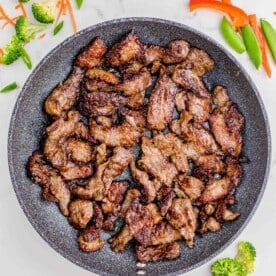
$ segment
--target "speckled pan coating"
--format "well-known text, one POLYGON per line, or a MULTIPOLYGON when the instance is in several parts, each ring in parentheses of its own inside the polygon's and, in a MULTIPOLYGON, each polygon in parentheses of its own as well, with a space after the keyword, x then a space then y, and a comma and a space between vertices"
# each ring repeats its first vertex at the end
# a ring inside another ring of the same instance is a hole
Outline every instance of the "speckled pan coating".
POLYGON ((205 77, 206 85, 211 88, 218 84, 226 86, 233 101, 237 103, 240 110, 244 115, 246 123, 244 134, 244 153, 250 160, 249 164, 244 165, 244 175, 236 193, 237 201, 233 209, 241 212, 241 216, 234 222, 224 224, 221 231, 214 234, 208 233, 202 238, 196 237, 194 249, 188 249, 182 241, 182 251, 181 258, 173 261, 164 261, 146 265, 145 269, 148 275, 175 275, 189 271, 211 259, 229 245, 237 236, 249 221, 260 202, 264 191, 269 171, 271 146, 270 141, 270 134, 265 110, 257 90, 252 81, 236 60, 226 51, 210 38, 184 25, 159 19, 145 18, 127 18, 107 22, 90 27, 69 38, 47 55, 33 72, 24 86, 15 106, 10 124, 8 150, 9 165, 12 182, 20 204, 31 223, 41 236, 56 250, 62 255, 76 264, 101 275, 134 275, 139 268, 136 265, 133 250, 129 248, 122 254, 113 253, 107 243, 101 251, 88 254, 79 251, 76 240, 77 232, 68 223, 66 218, 62 216, 56 205, 42 200, 40 194, 41 188, 34 184, 27 178, 25 167, 27 159, 34 150, 38 148, 42 133, 45 126, 48 122, 42 111, 42 104, 49 93, 59 82, 65 78, 71 69, 71 65, 75 55, 96 36, 100 36, 110 45, 117 41, 132 29, 141 37, 143 42, 164 45, 174 39, 185 39, 192 45, 207 51, 216 62, 215 71, 205 77))

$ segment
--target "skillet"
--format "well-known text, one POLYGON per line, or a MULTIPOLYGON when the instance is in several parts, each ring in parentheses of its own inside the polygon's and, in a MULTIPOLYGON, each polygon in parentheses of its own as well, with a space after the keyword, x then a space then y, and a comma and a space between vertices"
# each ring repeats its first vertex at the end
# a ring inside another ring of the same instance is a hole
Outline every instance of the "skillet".
MULTIPOLYGON (((241 183, 236 192, 236 202, 233 209, 242 215, 234 222, 224 223, 221 231, 214 233, 206 233, 203 238, 196 236, 194 249, 189 249, 181 242, 181 257, 172 261, 164 261, 148 264, 141 270, 148 275, 176 275, 192 270, 213 258, 224 249, 239 235, 253 215, 263 195, 269 171, 271 146, 268 122, 265 110, 259 94, 251 79, 235 58, 209 37, 182 24, 155 18, 124 18, 110 21, 89 27, 66 40, 47 55, 39 64, 32 73, 25 84, 18 98, 11 118, 8 141, 8 156, 10 173, 13 186, 22 209, 35 229, 47 243, 63 256, 78 265, 100 275, 134 275, 142 269, 137 267, 133 250, 130 246, 123 254, 113 253, 107 243, 101 251, 89 254, 79 251, 76 239, 77 231, 69 225, 66 218, 62 216, 56 205, 42 200, 40 194, 42 189, 31 182, 27 176, 25 167, 28 158, 34 150, 38 149, 44 127, 50 123, 42 110, 43 102, 51 90, 61 81, 66 78, 71 69, 72 62, 77 53, 95 37, 100 35, 109 46, 113 44, 133 29, 144 43, 158 44, 164 46, 173 39, 185 39, 193 46, 203 49, 215 60, 215 70, 204 77, 205 84, 210 89, 219 84, 227 87, 232 101, 236 102, 245 119, 244 142, 244 155, 248 157, 250 162, 244 165, 244 173, 241 183)), ((106 232, 104 238, 108 238, 110 234, 106 232)))

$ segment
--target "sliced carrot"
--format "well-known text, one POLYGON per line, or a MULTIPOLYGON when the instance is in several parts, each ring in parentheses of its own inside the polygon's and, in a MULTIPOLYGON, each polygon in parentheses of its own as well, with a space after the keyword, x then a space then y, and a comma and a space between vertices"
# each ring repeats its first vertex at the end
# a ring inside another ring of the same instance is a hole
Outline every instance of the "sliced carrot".
POLYGON ((2 27, 2 29, 7 25, 9 24, 14 26, 15 24, 13 20, 13 19, 10 18, 7 14, 2 6, 0 4, 0 20, 5 20, 6 22, 2 27))
POLYGON ((253 29, 254 32, 257 38, 261 49, 262 59, 262 65, 265 71, 269 78, 271 77, 272 73, 271 67, 269 63, 268 56, 268 47, 266 43, 266 41, 259 25, 258 24, 258 20, 256 14, 250 14, 249 16, 248 14, 249 23, 253 29))
POLYGON ((71 0, 65 0, 67 9, 68 9, 70 19, 72 26, 74 34, 75 33, 77 32, 77 25, 73 10, 71 2, 71 0))
POLYGON ((58 14, 55 22, 55 25, 57 25, 60 19, 61 15, 65 15, 66 11, 66 5, 64 0, 59 0, 57 3, 58 10, 58 14))
MULTIPOLYGON (((0 48, 0 57, 4 55, 4 53, 3 49, 0 48)), ((1 64, 2 64, 1 60, 0 63, 1 64)))
POLYGON ((248 16, 249 22, 255 33, 258 38, 259 36, 259 28, 257 20, 257 18, 256 14, 249 14, 248 16))
POLYGON ((46 33, 43 33, 36 38, 40 39, 43 39, 46 35, 46 33))
POLYGON ((73 31, 75 34, 77 31, 77 23, 74 14, 72 6, 71 0, 60 0, 57 2, 58 14, 55 22, 55 26, 58 24, 62 15, 66 15, 67 13, 68 12, 73 31))
MULTIPOLYGON (((15 23, 14 22, 20 17, 18 16, 15 17, 11 19, 15 25, 15 23)), ((2 29, 3 29, 9 24, 11 23, 9 22, 7 22, 3 24, 2 29)))
POLYGON ((26 17, 27 15, 24 5, 22 2, 18 2, 18 3, 15 7, 15 9, 20 9, 22 11, 22 15, 26 17))
POLYGON ((259 28, 260 38, 261 45, 262 57, 262 63, 263 67, 269 78, 270 78, 272 74, 272 70, 269 62, 268 55, 268 46, 265 38, 262 32, 261 28, 259 28))

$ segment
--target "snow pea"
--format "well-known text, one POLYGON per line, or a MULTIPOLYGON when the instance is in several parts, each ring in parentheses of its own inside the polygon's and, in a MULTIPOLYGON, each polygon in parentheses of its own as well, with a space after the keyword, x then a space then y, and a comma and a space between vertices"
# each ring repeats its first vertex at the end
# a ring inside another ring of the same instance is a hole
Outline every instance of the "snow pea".
POLYGON ((21 51, 21 56, 28 69, 32 69, 32 64, 31 59, 29 55, 23 47, 19 50, 21 51))
POLYGON ((232 25, 227 19, 224 15, 220 25, 221 32, 225 40, 229 45, 231 47, 237 52, 239 53, 243 53, 246 49, 242 39, 238 33, 237 33, 232 25))
POLYGON ((6 93, 11 91, 17 88, 18 88, 18 86, 16 82, 13 82, 7 85, 3 88, 0 90, 0 93, 6 93))
POLYGON ((261 27, 268 45, 274 61, 276 64, 276 32, 272 25, 267 21, 264 19, 260 19, 261 25, 261 27))
POLYGON ((262 63, 262 56, 260 46, 257 39, 255 34, 251 26, 249 25, 246 26, 241 28, 242 36, 247 52, 251 60, 257 69, 259 68, 262 63))

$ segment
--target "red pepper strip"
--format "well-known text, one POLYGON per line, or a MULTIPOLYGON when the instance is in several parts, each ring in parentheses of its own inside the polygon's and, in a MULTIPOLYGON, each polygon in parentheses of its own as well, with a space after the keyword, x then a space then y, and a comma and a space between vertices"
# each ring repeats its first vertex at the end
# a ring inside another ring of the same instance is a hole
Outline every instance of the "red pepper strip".
POLYGON ((222 0, 221 2, 225 3, 230 4, 232 5, 231 0, 222 0))
POLYGON ((190 0, 190 5, 189 3, 190 11, 192 11, 199 8, 209 8, 221 11, 229 15, 233 20, 232 24, 236 27, 241 27, 246 26, 249 22, 247 14, 241 9, 231 4, 215 1, 217 0, 190 0))
POLYGON ((268 56, 268 47, 260 27, 258 24, 258 22, 256 14, 250 14, 249 16, 248 14, 249 22, 259 42, 259 44, 261 49, 262 59, 262 65, 265 71, 269 78, 271 77, 272 71, 269 63, 268 56))
MULTIPOLYGON (((221 2, 226 3, 232 5, 232 4, 231 0, 221 0, 221 2)), ((232 19, 234 19, 230 16, 229 16, 231 20, 231 24, 232 23, 232 19)))

